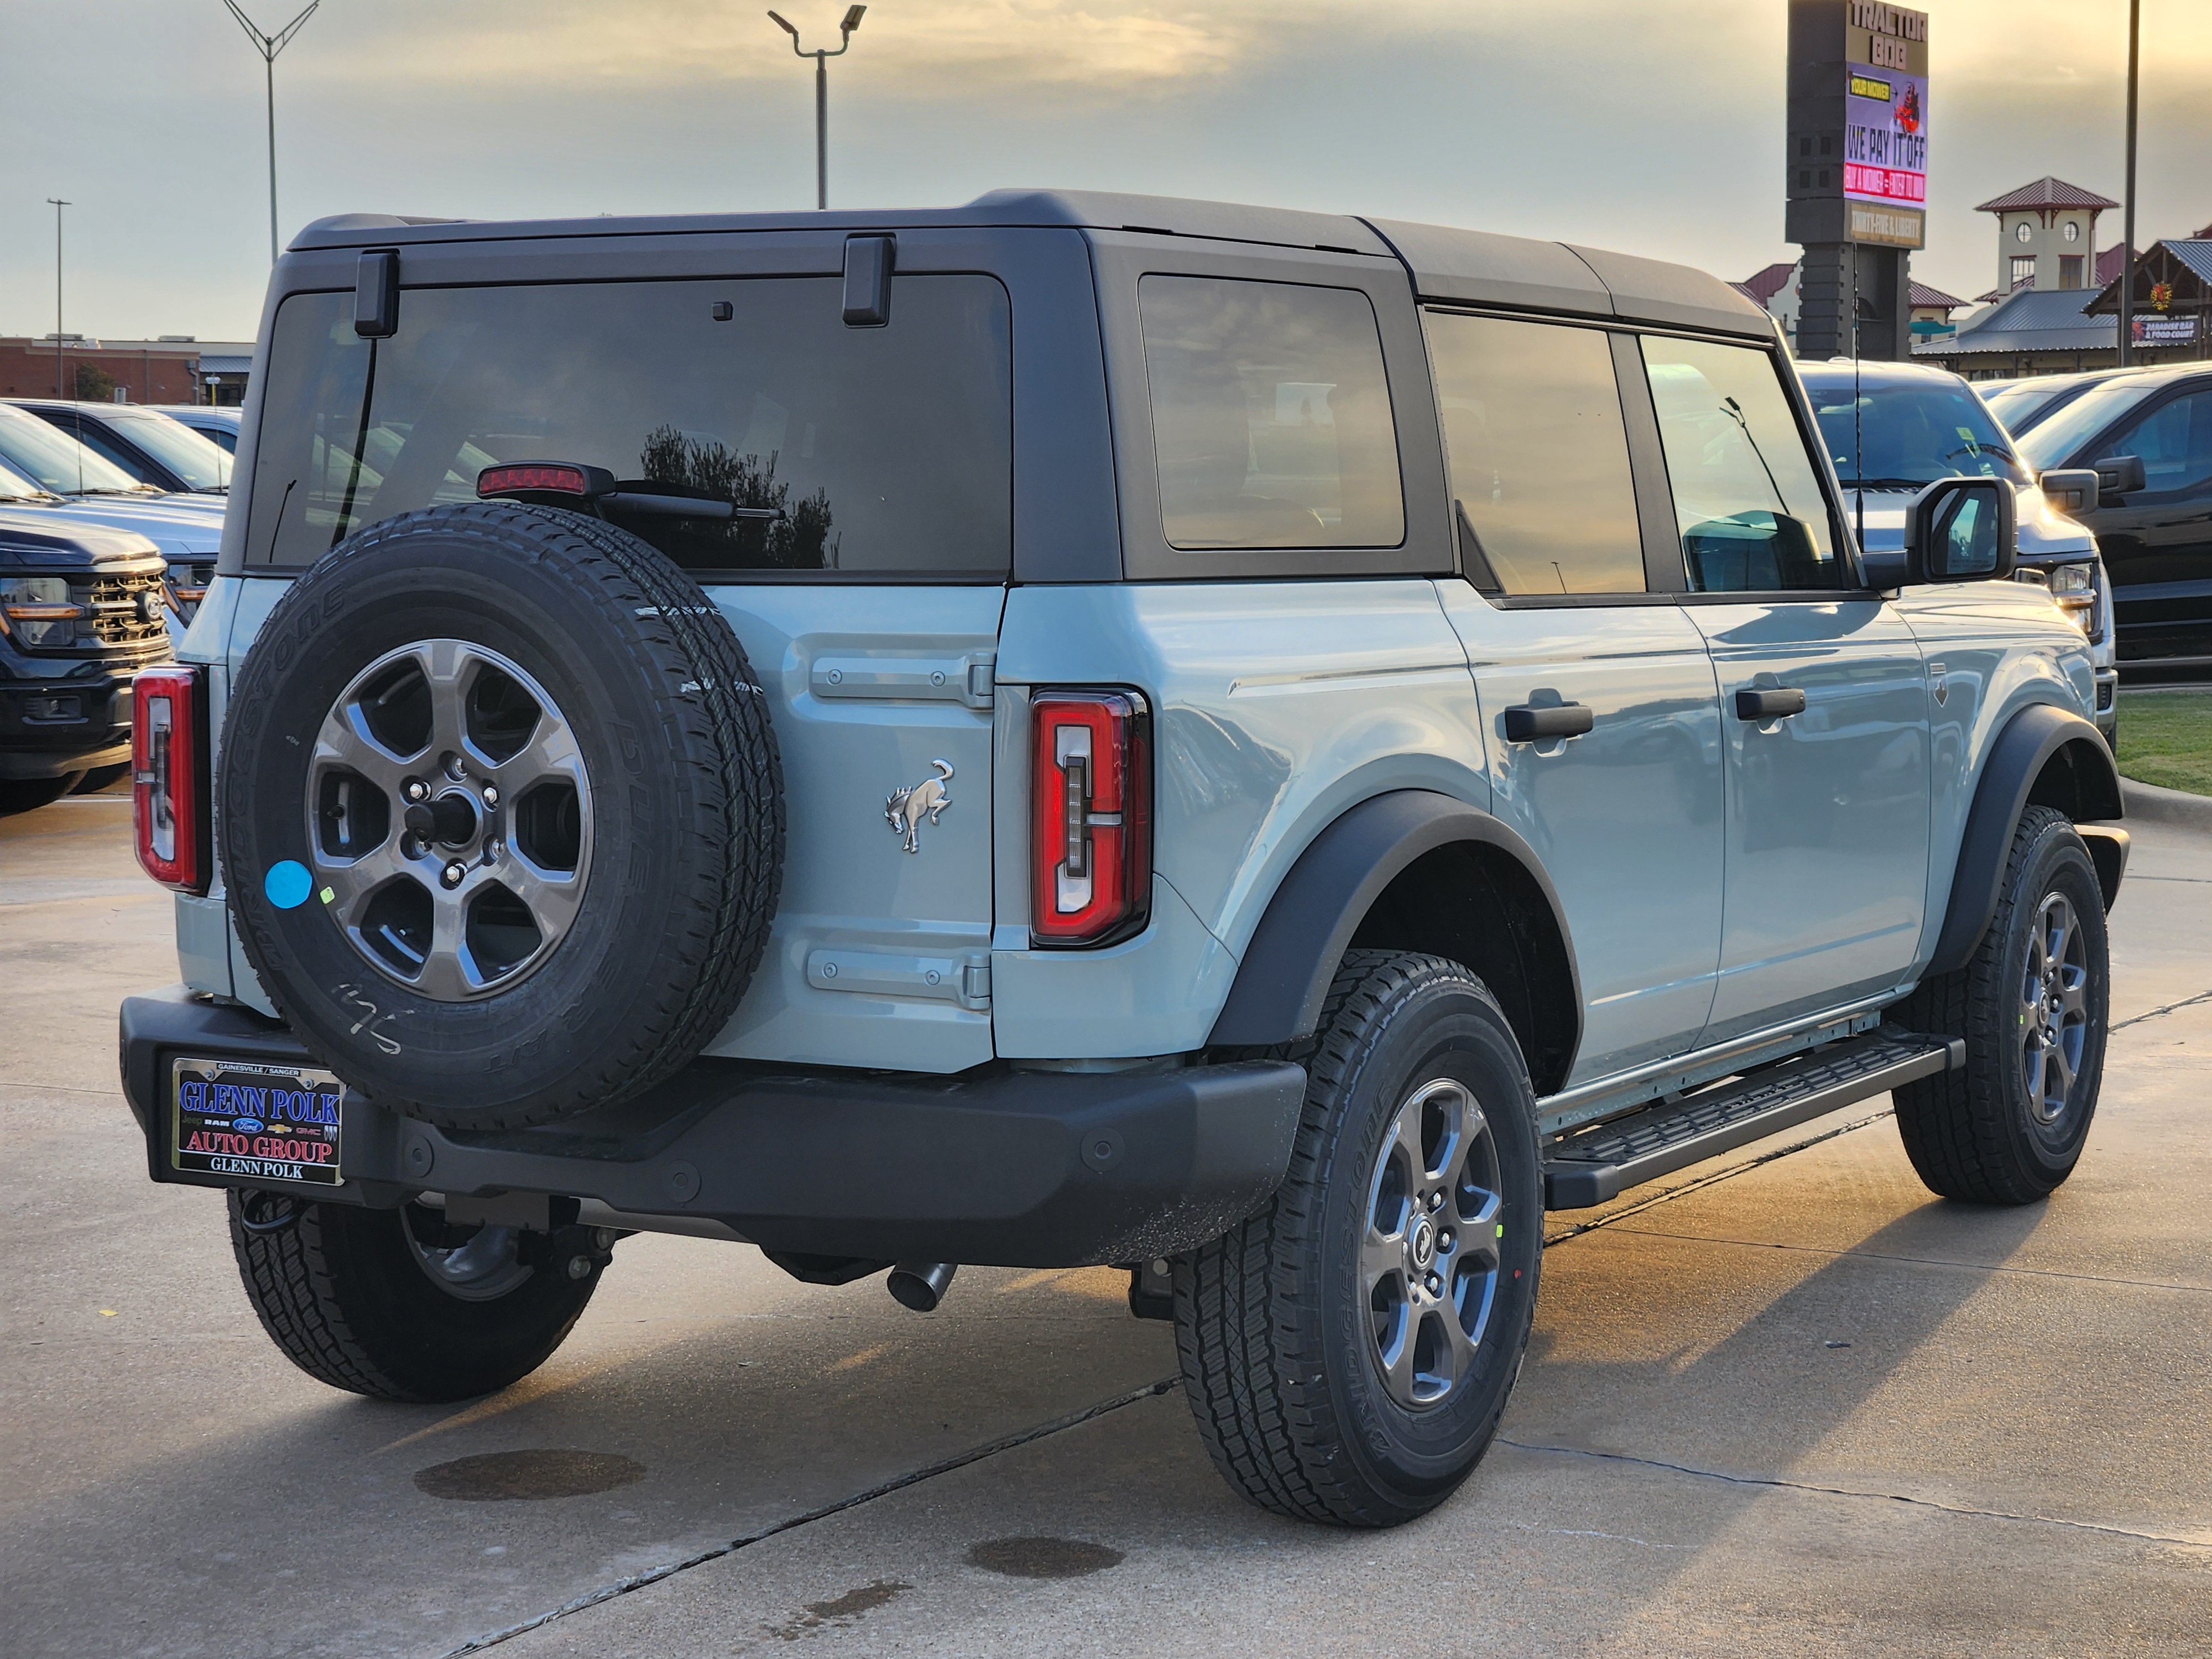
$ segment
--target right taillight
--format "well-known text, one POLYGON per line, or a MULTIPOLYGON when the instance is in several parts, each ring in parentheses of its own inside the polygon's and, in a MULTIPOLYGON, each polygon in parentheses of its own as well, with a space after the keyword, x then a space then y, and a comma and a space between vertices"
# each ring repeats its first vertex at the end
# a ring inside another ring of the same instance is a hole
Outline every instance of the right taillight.
POLYGON ((208 791, 206 775, 206 713, 201 671, 188 665, 143 670, 133 683, 132 763, 137 853, 141 865, 154 880, 183 891, 204 894, 209 884, 208 791))
POLYGON ((1143 697, 1131 691, 1052 690, 1032 696, 1032 936, 1037 945, 1049 946, 1096 945, 1115 942, 1142 929, 1148 913, 1151 873, 1149 714, 1143 697))

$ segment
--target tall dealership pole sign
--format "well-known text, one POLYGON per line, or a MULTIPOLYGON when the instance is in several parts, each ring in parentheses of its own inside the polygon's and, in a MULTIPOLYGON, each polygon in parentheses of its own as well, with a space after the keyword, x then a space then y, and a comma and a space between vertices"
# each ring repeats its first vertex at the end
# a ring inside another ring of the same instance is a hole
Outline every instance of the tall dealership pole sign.
POLYGON ((1926 183, 1929 140, 1929 15, 1878 0, 1790 0, 1789 13, 1788 137, 1785 234, 1802 247, 1798 350, 1808 359, 1845 355, 1899 360, 1911 353, 1909 252, 1925 245, 1926 183))

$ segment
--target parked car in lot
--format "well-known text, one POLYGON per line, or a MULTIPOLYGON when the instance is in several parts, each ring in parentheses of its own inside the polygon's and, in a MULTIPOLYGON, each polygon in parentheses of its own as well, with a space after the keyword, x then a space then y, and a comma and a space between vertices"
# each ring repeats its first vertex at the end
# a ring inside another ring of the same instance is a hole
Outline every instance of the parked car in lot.
POLYGON ((10 401, 75 438, 141 483, 163 491, 221 496, 228 491, 230 454, 205 436, 157 411, 137 406, 19 398, 10 401))
POLYGON ((236 406, 202 404, 167 404, 149 406, 208 438, 230 455, 235 453, 240 422, 240 411, 236 406))
MULTIPOLYGON (((2109 743, 2115 743, 2118 715, 2112 608, 2108 584, 2094 537, 2049 499, 1969 382, 1947 371, 1925 365, 1839 361, 1800 366, 1864 554, 1902 568, 1906 527, 1913 499, 1936 480, 1959 473, 2005 478, 2015 487, 2019 576, 2044 585, 2090 642, 2095 678, 2094 720, 2109 743)), ((2061 479, 2061 500, 2079 502, 2079 479, 2061 479)))
POLYGON ((78 787, 115 782, 129 767, 133 675, 171 657, 161 588, 163 561, 151 541, 132 532, 76 522, 52 513, 22 509, 8 479, 0 477, 0 816, 34 810, 78 787))
POLYGON ((2088 390, 2020 437, 2022 459, 2039 470, 2094 471, 2099 482, 2074 514, 2095 534, 2112 582, 2118 663, 2123 672, 2212 665, 2212 365, 2179 365, 2115 377, 2088 390))
POLYGON ((212 574, 222 538, 225 496, 165 492, 142 483, 72 436, 27 411, 0 402, 0 470, 45 496, 52 506, 68 506, 72 520, 135 531, 154 541, 167 560, 175 634, 180 639, 212 574))
POLYGON ((1996 472, 1940 479, 1915 496, 1894 592, 1869 579, 1814 411, 1766 314, 1701 272, 1597 250, 1393 222, 1115 195, 1001 192, 957 210, 449 225, 356 215, 308 228, 275 268, 221 565, 178 665, 138 679, 140 860, 175 890, 183 984, 124 1004, 123 1075, 153 1180, 224 1188, 242 1281, 273 1340, 308 1375, 374 1398, 451 1400, 506 1386, 557 1347, 633 1229, 748 1241, 804 1281, 885 1280, 908 1307, 934 1307, 961 1263, 1127 1266, 1133 1311, 1171 1320, 1200 1436, 1235 1488, 1281 1513, 1356 1526, 1404 1522, 1449 1495, 1489 1444, 1526 1351, 1547 1207, 1572 1208, 1883 1091, 1930 1189, 1974 1203, 2028 1203, 2068 1178, 2094 1113, 2107 1027, 2106 924, 2128 850, 2087 640, 2043 587, 2014 582, 2016 483, 1996 472))
POLYGON ((2112 368, 2033 377, 2012 380, 1974 383, 1976 391, 2007 431, 2017 438, 2092 388, 2113 378, 2144 372, 2140 370, 2112 368))

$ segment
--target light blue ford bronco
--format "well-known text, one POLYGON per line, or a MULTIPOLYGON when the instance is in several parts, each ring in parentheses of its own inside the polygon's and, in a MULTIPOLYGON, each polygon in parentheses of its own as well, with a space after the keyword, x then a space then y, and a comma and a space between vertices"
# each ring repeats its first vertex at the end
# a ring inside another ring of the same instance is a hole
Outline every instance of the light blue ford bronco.
POLYGON ((2092 1121, 2106 1039, 2106 920, 2129 847, 2084 640, 2045 587, 2015 582, 2013 484, 1942 479, 1914 499, 1905 553, 1869 580, 1806 396, 1766 317, 1719 282, 1684 268, 1576 246, 1381 221, 1133 197, 1003 191, 949 211, 477 223, 350 216, 310 226, 275 269, 218 570, 179 667, 137 682, 139 855, 175 890, 183 984, 123 1007, 123 1077, 155 1181, 223 1187, 244 1285, 272 1340, 316 1378, 386 1400, 453 1400, 511 1384, 563 1340, 623 1236, 653 1230, 750 1243, 799 1279, 832 1285, 880 1272, 908 1306, 933 1308, 960 1264, 1126 1266, 1133 1312, 1172 1320, 1198 1429, 1226 1479, 1256 1503, 1319 1522, 1387 1526, 1449 1495, 1493 1437, 1531 1329, 1546 1208, 1573 1209, 1881 1092, 1928 1186, 1970 1203, 2030 1203, 2066 1179, 2092 1121))

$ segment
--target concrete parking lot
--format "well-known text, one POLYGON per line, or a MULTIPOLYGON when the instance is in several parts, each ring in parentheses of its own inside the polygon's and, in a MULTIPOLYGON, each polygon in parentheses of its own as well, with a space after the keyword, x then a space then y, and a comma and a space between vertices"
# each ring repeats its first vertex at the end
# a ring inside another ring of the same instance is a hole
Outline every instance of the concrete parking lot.
POLYGON ((1397 1533, 1336 1534, 1256 1513, 1214 1478, 1175 1389, 1171 1330, 1127 1317, 1117 1274, 968 1270, 935 1316, 906 1313, 874 1282, 826 1291, 793 1283, 748 1248, 659 1237, 627 1241, 574 1336, 539 1373, 506 1394, 455 1409, 376 1405, 309 1382, 264 1340, 239 1287, 216 1194, 152 1185, 113 1075, 118 1000, 175 976, 169 904, 131 860, 128 795, 111 792, 0 823, 0 1116, 10 1154, 0 1168, 0 1654, 617 1655, 830 1653, 2171 1654, 2212 1648, 2212 838, 2144 825, 2115 927, 2114 1031, 2100 1115, 2081 1170, 2045 1206, 1991 1212, 1936 1201, 1917 1182, 1879 1101, 1632 1195, 1596 1217, 1555 1216, 1534 1345, 1499 1445, 1454 1501, 1397 1533), (464 1460, 521 1450, 580 1455, 492 1466, 464 1460))

